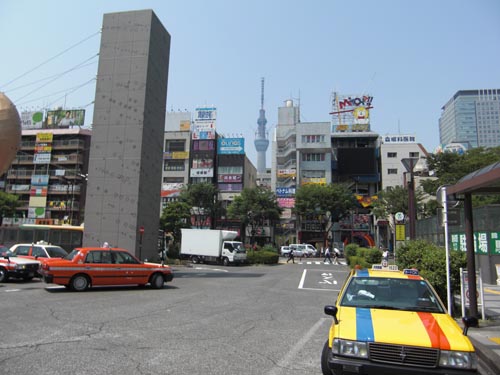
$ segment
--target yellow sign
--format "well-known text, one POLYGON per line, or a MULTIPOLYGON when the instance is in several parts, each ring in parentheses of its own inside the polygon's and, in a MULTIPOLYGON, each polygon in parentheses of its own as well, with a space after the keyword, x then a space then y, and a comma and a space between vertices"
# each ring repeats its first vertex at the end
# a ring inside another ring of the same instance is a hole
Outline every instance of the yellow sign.
POLYGON ((396 224, 396 241, 405 241, 406 238, 405 233, 405 225, 403 224, 396 224))
POLYGON ((37 133, 36 138, 36 142, 52 142, 53 138, 53 134, 51 133, 37 133))

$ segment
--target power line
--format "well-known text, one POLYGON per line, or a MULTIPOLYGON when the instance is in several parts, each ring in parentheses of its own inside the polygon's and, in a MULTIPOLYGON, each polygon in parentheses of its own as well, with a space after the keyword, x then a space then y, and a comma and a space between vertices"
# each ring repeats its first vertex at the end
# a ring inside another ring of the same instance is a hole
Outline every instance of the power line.
MULTIPOLYGON (((53 75, 48 77, 42 78, 32 82, 16 87, 12 89, 8 90, 9 95, 10 94, 15 91, 32 85, 37 84, 37 83, 46 81, 53 78, 58 77, 60 73, 53 75)), ((93 65, 97 63, 97 61, 95 62, 91 62, 87 64, 83 65, 80 66, 74 69, 75 70, 87 67, 88 66, 93 65)))
POLYGON ((44 84, 31 91, 20 98, 17 98, 16 101, 20 101, 35 92, 44 87, 48 84, 51 83, 60 78, 64 75, 74 70, 75 70, 81 65, 98 56, 98 54, 96 54, 82 62, 78 64, 74 67, 56 76, 55 78, 44 84))
POLYGON ((15 78, 8 82, 0 86, 0 87, 4 92, 4 88, 11 84, 12 83, 25 76, 39 68, 49 62, 60 56, 91 38, 95 36, 96 35, 100 34, 100 31, 97 32, 85 38, 54 56, 48 59, 31 69, 15 78))
MULTIPOLYGON (((93 78, 79 85, 64 89, 65 90, 60 90, 46 95, 29 100, 18 104, 18 106, 22 106, 32 102, 36 101, 50 97, 52 97, 61 93, 65 93, 65 95, 66 95, 75 91, 82 87, 83 87, 96 80, 93 78)), ((65 96, 63 96, 54 101, 54 102, 60 99, 65 96)), ((46 105, 47 107, 54 103, 49 103, 51 104, 46 105)))

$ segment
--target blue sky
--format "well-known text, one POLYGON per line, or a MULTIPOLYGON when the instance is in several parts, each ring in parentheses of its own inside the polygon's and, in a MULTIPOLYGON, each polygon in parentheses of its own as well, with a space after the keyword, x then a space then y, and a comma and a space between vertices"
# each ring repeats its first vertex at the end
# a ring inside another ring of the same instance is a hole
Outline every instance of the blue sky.
MULTIPOLYGON (((372 94, 371 129, 381 135, 399 133, 416 135, 418 141, 432 152, 439 143, 438 121, 442 107, 459 89, 500 88, 500 0, 347 1, 327 0, 309 1, 255 0, 239 1, 209 0, 75 1, 43 0, 1 0, 0 5, 0 34, 3 38, 0 66, 0 91, 4 91, 19 109, 67 107, 72 108, 84 107, 87 111, 86 125, 92 122, 97 57, 100 41, 99 31, 104 13, 152 8, 171 36, 170 66, 166 109, 193 111, 199 105, 215 105, 218 111, 217 131, 224 134, 244 134, 248 157, 256 164, 254 141, 260 106, 260 79, 265 78, 265 106, 270 135, 277 122, 277 110, 289 97, 300 103, 302 122, 330 121, 330 95, 335 90, 344 95, 372 94)), ((270 166, 270 145, 266 162, 270 166)))

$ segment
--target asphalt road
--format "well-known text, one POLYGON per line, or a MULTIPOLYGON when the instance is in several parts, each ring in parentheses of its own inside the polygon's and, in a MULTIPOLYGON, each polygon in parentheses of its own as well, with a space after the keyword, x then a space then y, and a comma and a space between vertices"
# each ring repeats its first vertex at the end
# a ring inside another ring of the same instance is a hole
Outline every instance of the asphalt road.
POLYGON ((324 304, 333 304, 338 288, 346 276, 347 268, 337 265, 289 265, 230 267, 199 265, 192 268, 174 267, 175 279, 161 290, 133 287, 98 288, 81 293, 72 292, 60 287, 38 281, 28 282, 11 282, 0 284, 0 374, 206 374, 320 374, 320 354, 332 319, 323 313, 324 304))
POLYGON ((347 275, 347 266, 316 264, 290 264, 271 266, 228 267, 205 265, 174 268, 176 278, 161 290, 133 287, 108 287, 77 293, 35 280, 31 282, 11 282, 0 284, 0 374, 52 374, 196 374, 321 375, 320 354, 332 319, 323 313, 324 304, 333 304, 338 290, 347 275))

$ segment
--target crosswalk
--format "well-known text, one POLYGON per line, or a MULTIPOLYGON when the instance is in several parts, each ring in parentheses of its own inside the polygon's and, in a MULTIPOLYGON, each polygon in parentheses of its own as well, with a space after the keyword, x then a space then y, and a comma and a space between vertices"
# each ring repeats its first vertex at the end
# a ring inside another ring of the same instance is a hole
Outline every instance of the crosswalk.
MULTIPOLYGON (((347 264, 344 260, 340 260, 339 259, 338 264, 325 262, 321 261, 318 260, 318 261, 305 260, 301 261, 302 260, 297 260, 296 259, 295 264, 312 265, 333 265, 331 266, 340 265, 347 265, 347 264)), ((290 264, 294 264, 291 262, 287 263, 290 264)))

